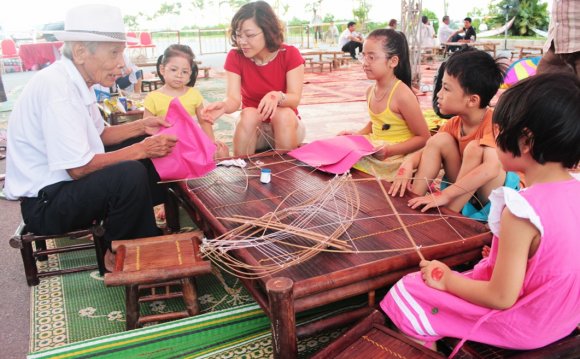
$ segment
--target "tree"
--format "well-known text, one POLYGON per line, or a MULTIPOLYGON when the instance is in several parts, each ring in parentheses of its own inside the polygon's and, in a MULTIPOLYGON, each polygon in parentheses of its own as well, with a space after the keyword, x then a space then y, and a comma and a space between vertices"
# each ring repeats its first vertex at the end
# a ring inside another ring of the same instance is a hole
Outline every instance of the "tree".
POLYGON ((361 25, 360 26, 359 30, 364 32, 366 25, 365 25, 368 19, 368 15, 370 11, 371 5, 366 2, 368 1, 364 0, 358 0, 358 7, 357 7, 352 10, 353 15, 355 18, 357 23, 361 25))
POLYGON ((505 24, 506 12, 509 19, 515 16, 515 20, 513 25, 509 31, 512 35, 527 36, 531 36, 535 34, 531 28, 546 29, 549 23, 549 16, 547 8, 548 4, 539 0, 502 0, 495 3, 490 6, 490 13, 494 24, 505 24))
POLYGON ((137 20, 137 15, 126 15, 123 17, 123 21, 127 28, 133 30, 137 29, 139 28, 139 24, 137 20))
POLYGON ((173 4, 165 3, 161 4, 160 8, 155 12, 153 16, 154 18, 163 16, 168 15, 179 15, 181 12, 182 5, 178 2, 179 3, 171 3, 173 4))

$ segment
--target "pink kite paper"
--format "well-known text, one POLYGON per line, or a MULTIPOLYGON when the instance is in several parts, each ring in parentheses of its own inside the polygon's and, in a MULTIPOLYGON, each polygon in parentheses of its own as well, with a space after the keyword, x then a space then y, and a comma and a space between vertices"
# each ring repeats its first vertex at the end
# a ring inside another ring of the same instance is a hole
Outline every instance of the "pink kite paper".
POLYGON ((153 158, 152 161, 162 181, 195 178, 203 176, 215 168, 214 155, 216 151, 216 145, 210 140, 197 123, 187 112, 177 97, 171 101, 166 117, 166 121, 173 125, 170 127, 161 129, 158 134, 169 134, 178 136, 178 141, 171 153, 164 157, 157 158, 153 158))
POLYGON ((354 135, 352 136, 337 136, 329 139, 319 140, 303 146, 288 153, 291 156, 311 166, 323 171, 335 174, 342 174, 350 170, 355 163, 359 161, 362 157, 373 153, 376 151, 370 142, 364 136, 354 135))

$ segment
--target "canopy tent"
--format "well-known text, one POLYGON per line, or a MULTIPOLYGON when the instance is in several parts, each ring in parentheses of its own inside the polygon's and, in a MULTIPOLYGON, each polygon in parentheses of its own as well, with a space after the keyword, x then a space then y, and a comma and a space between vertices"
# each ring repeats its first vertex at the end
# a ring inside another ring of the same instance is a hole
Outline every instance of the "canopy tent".
POLYGON ((543 37, 548 37, 548 32, 546 31, 541 30, 533 27, 530 28, 537 34, 543 37))
POLYGON ((515 19, 515 17, 514 17, 510 20, 504 25, 498 28, 492 29, 487 31, 481 32, 477 34, 477 38, 482 38, 494 36, 502 34, 508 29, 512 26, 515 19))

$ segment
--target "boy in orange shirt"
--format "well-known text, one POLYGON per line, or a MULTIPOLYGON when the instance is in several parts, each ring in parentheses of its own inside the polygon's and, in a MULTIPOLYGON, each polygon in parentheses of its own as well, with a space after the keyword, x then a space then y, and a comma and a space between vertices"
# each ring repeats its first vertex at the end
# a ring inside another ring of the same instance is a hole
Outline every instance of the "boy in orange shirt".
POLYGON ((429 139, 425 147, 403 162, 389 191, 390 196, 403 195, 407 189, 420 196, 409 200, 409 206, 416 208, 423 206, 422 212, 441 205, 475 219, 486 221, 489 210, 488 196, 492 190, 503 185, 513 188, 519 188, 519 178, 517 174, 504 171, 497 156, 492 124, 493 109, 487 107, 503 81, 505 66, 501 65, 486 52, 469 47, 453 53, 446 64, 443 85, 437 96, 439 109, 442 114, 457 114, 442 127, 438 133, 429 139), (442 165, 445 173, 440 192, 432 193, 428 192, 430 184, 438 175, 442 165), (416 170, 415 176, 411 174, 416 170))

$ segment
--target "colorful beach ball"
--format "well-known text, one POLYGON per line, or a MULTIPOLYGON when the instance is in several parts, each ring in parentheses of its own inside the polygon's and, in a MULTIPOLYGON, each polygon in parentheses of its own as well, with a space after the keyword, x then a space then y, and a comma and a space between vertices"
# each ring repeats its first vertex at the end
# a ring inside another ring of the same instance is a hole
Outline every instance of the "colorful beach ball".
POLYGON ((504 78, 504 82, 501 87, 503 88, 507 88, 513 85, 519 81, 536 74, 537 67, 541 59, 541 56, 536 56, 538 57, 525 58, 518 60, 511 64, 507 70, 504 78))

